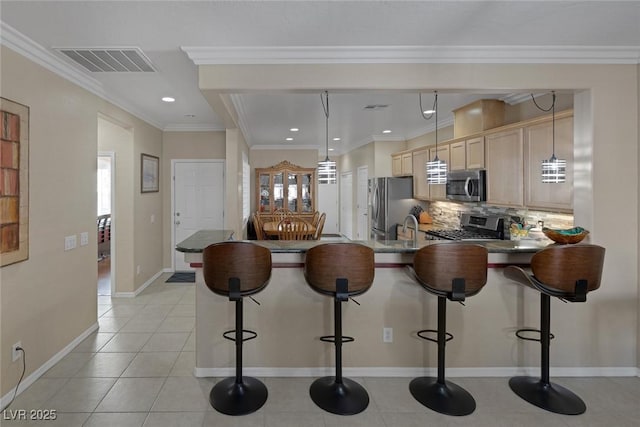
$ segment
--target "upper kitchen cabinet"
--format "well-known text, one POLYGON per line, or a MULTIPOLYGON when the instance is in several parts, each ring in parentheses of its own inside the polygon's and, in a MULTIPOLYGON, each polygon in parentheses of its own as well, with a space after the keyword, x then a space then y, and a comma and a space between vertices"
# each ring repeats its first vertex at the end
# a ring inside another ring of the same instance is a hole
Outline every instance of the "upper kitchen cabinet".
POLYGON ((487 204, 502 205, 514 207, 522 207, 524 202, 523 179, 523 128, 517 128, 485 135, 486 166, 487 172, 487 204))
POLYGON ((429 151, 427 147, 413 152, 413 190, 414 198, 422 200, 429 200, 429 187, 426 178, 426 163, 429 159, 429 151))
MULTIPOLYGON (((437 152, 435 146, 433 148, 429 148, 429 156, 428 160, 433 160, 437 154, 438 158, 446 163, 448 168, 450 168, 451 159, 450 158, 450 145, 442 145, 438 144, 437 152)), ((429 190, 429 200, 446 200, 446 184, 428 184, 429 190)))
POLYGON ((450 160, 449 170, 453 171, 460 170, 464 170, 467 168, 466 163, 466 141, 459 141, 450 144, 450 160))
POLYGON ((483 136, 473 138, 465 141, 466 149, 466 169, 483 169, 485 166, 485 141, 483 136))
POLYGON ((392 176, 411 176, 413 173, 413 161, 411 152, 407 152, 405 153, 397 153, 392 155, 392 176))
POLYGON ((481 99, 454 110, 454 138, 460 138, 483 132, 487 130, 499 127, 504 124, 505 110, 505 105, 503 101, 490 99, 481 99))
POLYGON ((270 168, 256 168, 255 172, 256 180, 257 206, 260 213, 271 213, 278 209, 286 209, 295 213, 312 215, 316 208, 315 188, 316 190, 316 168, 302 168, 287 161, 284 161, 270 168))
POLYGON ((529 207, 562 211, 572 211, 573 187, 573 116, 557 118, 556 113, 555 130, 555 154, 557 158, 566 160, 566 179, 564 183, 543 183, 541 177, 541 162, 550 158, 553 151, 553 124, 551 120, 538 124, 524 127, 524 172, 525 204, 529 207))

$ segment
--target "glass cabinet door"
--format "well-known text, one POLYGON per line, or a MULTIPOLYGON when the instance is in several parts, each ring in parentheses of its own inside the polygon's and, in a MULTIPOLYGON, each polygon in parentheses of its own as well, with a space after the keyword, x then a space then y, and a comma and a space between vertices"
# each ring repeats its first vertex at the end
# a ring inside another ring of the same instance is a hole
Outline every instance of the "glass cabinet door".
POLYGON ((311 174, 302 174, 302 192, 301 196, 302 200, 302 212, 313 212, 314 210, 312 199, 312 195, 313 189, 312 184, 312 178, 311 174))
POLYGON ((270 174, 259 174, 259 190, 260 194, 259 201, 259 212, 270 213, 272 210, 271 205, 271 197, 270 174))
POLYGON ((273 186, 274 200, 274 208, 275 210, 284 208, 284 173, 277 173, 273 175, 274 182, 273 186))
POLYGON ((294 212, 298 212, 298 176, 292 173, 288 173, 288 186, 287 191, 288 203, 288 207, 289 211, 294 212))

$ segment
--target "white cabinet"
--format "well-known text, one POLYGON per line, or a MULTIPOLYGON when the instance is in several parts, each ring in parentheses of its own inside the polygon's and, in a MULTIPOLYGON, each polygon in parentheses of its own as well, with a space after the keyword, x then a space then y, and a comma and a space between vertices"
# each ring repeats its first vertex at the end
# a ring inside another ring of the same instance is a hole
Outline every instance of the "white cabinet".
POLYGON ((466 141, 460 141, 450 144, 450 161, 449 170, 453 171, 460 170, 464 170, 467 168, 466 153, 467 150, 466 145, 466 141))
POLYGON ((524 175, 525 203, 527 207, 568 211, 572 211, 573 189, 573 117, 567 117, 555 120, 555 154, 557 158, 566 160, 566 178, 564 183, 542 183, 541 176, 541 162, 550 158, 553 151, 553 123, 549 121, 524 128, 524 175))
POLYGON ((486 163, 487 173, 487 204, 521 207, 524 203, 523 190, 523 131, 521 127, 491 134, 485 136, 486 163))

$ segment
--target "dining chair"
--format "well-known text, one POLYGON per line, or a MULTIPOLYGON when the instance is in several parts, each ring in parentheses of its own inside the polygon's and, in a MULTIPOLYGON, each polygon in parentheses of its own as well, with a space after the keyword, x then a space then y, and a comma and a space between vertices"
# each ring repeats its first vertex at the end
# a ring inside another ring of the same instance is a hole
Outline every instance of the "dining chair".
POLYGON ((320 214, 319 211, 315 211, 311 221, 310 222, 312 226, 317 227, 319 219, 320 214))
POLYGON ((323 212, 319 217, 313 237, 313 240, 319 240, 321 237, 326 218, 326 214, 323 212))
POLYGON ((252 216, 253 225, 255 230, 257 240, 264 240, 266 239, 265 234, 263 228, 263 223, 258 213, 254 213, 252 216))
POLYGON ((309 223, 301 219, 297 218, 285 218, 279 222, 278 227, 278 240, 304 240, 308 238, 309 234, 309 223))

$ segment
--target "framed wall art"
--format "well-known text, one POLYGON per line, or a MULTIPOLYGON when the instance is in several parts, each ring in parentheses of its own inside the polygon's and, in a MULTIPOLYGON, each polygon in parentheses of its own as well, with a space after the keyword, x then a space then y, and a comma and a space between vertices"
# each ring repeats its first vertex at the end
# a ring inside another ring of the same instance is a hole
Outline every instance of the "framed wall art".
POLYGON ((29 196, 28 192, 29 166, 29 107, 4 98, 0 98, 0 267, 26 260, 29 255, 29 196))
POLYGON ((141 193, 155 192, 159 192, 159 159, 158 157, 143 153, 141 156, 141 193))

